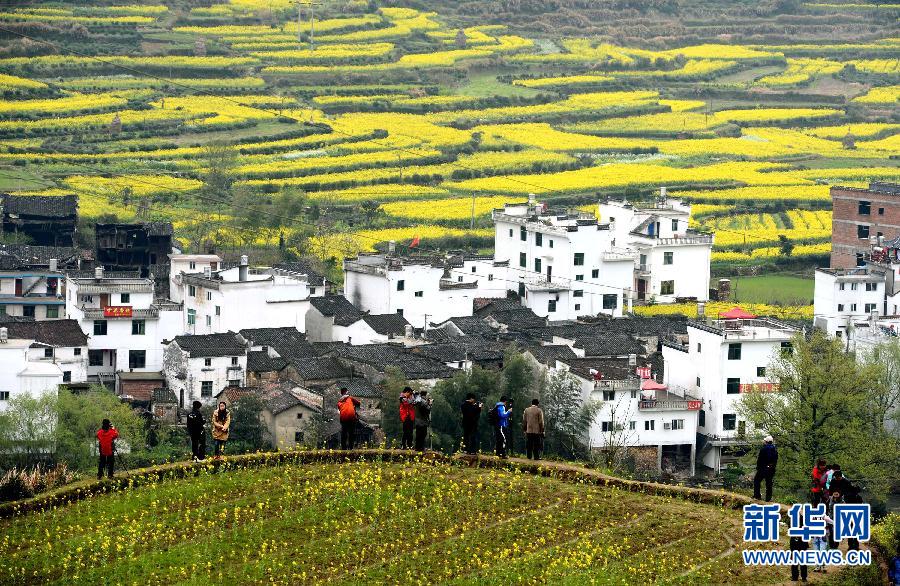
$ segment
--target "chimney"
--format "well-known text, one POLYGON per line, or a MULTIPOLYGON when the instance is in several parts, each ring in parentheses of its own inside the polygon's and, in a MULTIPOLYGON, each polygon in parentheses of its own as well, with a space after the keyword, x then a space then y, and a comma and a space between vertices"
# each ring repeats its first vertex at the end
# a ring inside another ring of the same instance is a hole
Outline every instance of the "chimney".
POLYGON ((391 255, 395 254, 396 250, 396 243, 393 239, 388 242, 388 253, 391 255))
POLYGON ((95 269, 95 279, 100 280, 104 278, 104 270, 103 266, 97 266, 95 269))
POLYGON ((534 206, 536 201, 536 197, 534 193, 529 193, 528 196, 528 204, 529 208, 534 206))
POLYGON ((8 328, 4 327, 0 327, 0 344, 4 344, 7 343, 8 339, 8 328))
POLYGON ((49 266, 48 268, 50 272, 57 272, 58 270, 58 261, 56 258, 52 258, 50 259, 49 260, 49 266))
POLYGON ((211 274, 212 270, 210 265, 209 267, 208 265, 204 267, 204 275, 207 279, 211 278, 211 274))
POLYGON ((730 279, 723 279, 718 280, 718 301, 729 301, 731 298, 731 283, 730 279))
POLYGON ((412 325, 408 324, 404 326, 405 332, 405 337, 411 339, 414 337, 414 329, 412 325))
POLYGON ((698 302, 697 307, 697 316, 700 320, 701 319, 705 318, 705 303, 703 302, 698 302))
POLYGON ((631 367, 636 367, 636 361, 637 357, 636 354, 629 354, 628 361, 628 365, 631 367))
POLYGON ((667 198, 667 188, 663 185, 660 189, 659 196, 662 201, 665 201, 667 198))
POLYGON ((239 268, 239 281, 244 282, 248 280, 249 264, 249 260, 247 255, 243 255, 240 257, 239 268))

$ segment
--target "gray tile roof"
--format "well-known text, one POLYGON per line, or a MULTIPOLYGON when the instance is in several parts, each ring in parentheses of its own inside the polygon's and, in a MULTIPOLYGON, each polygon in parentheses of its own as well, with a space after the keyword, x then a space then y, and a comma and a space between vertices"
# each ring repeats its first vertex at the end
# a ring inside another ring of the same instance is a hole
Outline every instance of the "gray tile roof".
POLYGON ((176 336, 173 341, 192 358, 201 357, 236 356, 245 354, 246 348, 238 339, 234 332, 203 335, 190 335, 176 336))
POLYGON ((252 346, 269 346, 288 345, 306 342, 306 335, 293 327, 278 327, 276 328, 261 328, 243 329, 239 331, 240 335, 246 339, 252 346))
POLYGON ((34 216, 63 218, 76 215, 78 200, 77 195, 49 196, 20 196, 12 194, 0 194, 0 202, 2 206, 4 216, 12 214, 22 216, 34 216))
POLYGON ((554 367, 557 360, 570 360, 578 357, 575 353, 569 346, 562 344, 557 345, 532 345, 527 348, 528 352, 537 360, 543 364, 554 367))
POLYGON ((374 315, 368 314, 363 315, 362 318, 376 333, 383 335, 403 335, 405 332, 405 327, 410 324, 403 316, 396 313, 391 313, 387 314, 378 314, 374 315))
POLYGON ((50 259, 57 259, 59 268, 62 269, 68 266, 77 266, 78 252, 75 248, 18 244, 0 244, 0 265, 5 270, 13 270, 36 266, 48 266, 50 259))
POLYGON ((326 317, 334 317, 334 325, 346 326, 356 322, 362 317, 363 313, 349 302, 343 295, 329 295, 322 297, 312 297, 310 300, 311 305, 321 314, 326 317))
POLYGON ((280 357, 270 357, 267 351, 250 351, 247 355, 247 371, 259 373, 266 372, 279 372, 288 366, 288 361, 280 357))
POLYGON ((345 346, 334 349, 337 355, 347 360, 371 366, 380 372, 384 372, 389 367, 398 367, 409 380, 416 380, 440 378, 448 378, 453 375, 454 371, 441 362, 420 355, 416 355, 401 347, 387 344, 369 344, 371 345, 345 346))
POLYGON ((63 319, 59 320, 30 321, 10 320, 0 320, 0 327, 7 328, 9 339, 31 339, 41 344, 57 347, 79 347, 87 345, 87 337, 81 329, 77 321, 70 319, 63 319))
POLYGON ((332 387, 336 390, 346 387, 349 390, 351 395, 358 398, 370 398, 375 399, 383 397, 383 393, 380 389, 364 378, 352 378, 354 379, 340 380, 332 387))
POLYGON ((323 286, 325 279, 323 275, 314 265, 311 261, 300 259, 299 260, 285 263, 276 264, 274 268, 307 275, 308 283, 312 286, 323 286))
POLYGON ((291 364, 297 371, 300 377, 304 381, 318 381, 348 377, 351 373, 351 369, 345 366, 338 359, 331 357, 315 357, 301 360, 290 360, 291 364))

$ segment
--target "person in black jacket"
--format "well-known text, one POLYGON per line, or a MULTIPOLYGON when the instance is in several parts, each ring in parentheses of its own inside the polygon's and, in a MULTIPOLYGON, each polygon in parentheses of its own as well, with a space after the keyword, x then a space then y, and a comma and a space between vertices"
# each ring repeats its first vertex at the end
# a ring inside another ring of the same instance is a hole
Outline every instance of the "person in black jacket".
POLYGON ((202 406, 201 401, 194 401, 191 412, 187 415, 187 431, 190 437, 193 460, 198 461, 205 459, 205 423, 204 418, 200 410, 202 406))
POLYGON ((754 499, 761 499, 760 489, 762 481, 765 480, 766 488, 765 501, 770 503, 772 496, 772 488, 778 457, 777 450, 774 444, 773 437, 771 435, 764 437, 764 444, 759 453, 757 461, 757 468, 754 480, 754 499))
POLYGON ((465 401, 461 404, 463 435, 465 453, 471 455, 477 454, 478 450, 478 424, 482 410, 483 404, 476 401, 476 396, 472 393, 468 393, 465 401))

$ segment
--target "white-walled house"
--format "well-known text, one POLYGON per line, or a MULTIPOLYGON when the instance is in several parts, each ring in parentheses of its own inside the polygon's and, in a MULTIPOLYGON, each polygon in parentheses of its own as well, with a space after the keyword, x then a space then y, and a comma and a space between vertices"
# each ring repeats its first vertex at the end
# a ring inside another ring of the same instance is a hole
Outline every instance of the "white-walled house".
POLYGON ((186 274, 205 274, 208 267, 211 272, 216 272, 221 268, 222 259, 218 255, 210 254, 193 254, 173 253, 168 255, 170 264, 169 281, 169 297, 173 302, 184 303, 184 289, 181 277, 186 274))
POLYGON ((653 205, 631 204, 622 201, 600 202, 598 209, 600 220, 609 223, 614 245, 634 251, 637 255, 634 271, 634 286, 635 296, 638 301, 652 300, 662 303, 673 302, 680 298, 694 298, 700 301, 708 300, 709 292, 711 251, 713 243, 713 236, 688 230, 691 206, 674 199, 662 199, 653 205))
POLYGON ((717 471, 733 459, 731 451, 743 449, 747 444, 745 437, 750 431, 737 410, 743 393, 754 392, 772 392, 777 390, 767 376, 767 368, 780 353, 792 351, 791 339, 800 332, 796 328, 768 318, 724 319, 703 322, 689 322, 687 328, 687 343, 662 342, 665 368, 664 382, 669 388, 690 393, 703 401, 698 423, 698 454, 703 464, 717 471))
POLYGON ((508 263, 507 289, 517 291, 523 305, 531 309, 539 316, 554 320, 565 320, 602 314, 618 317, 626 311, 634 282, 633 276, 635 256, 632 252, 614 246, 612 233, 607 224, 600 224, 592 215, 583 213, 559 215, 547 212, 543 204, 511 204, 493 212, 495 227, 495 260, 508 263))
POLYGON ((396 337, 404 337, 409 323, 405 317, 397 313, 379 314, 375 315, 362 312, 351 304, 343 295, 328 295, 321 297, 315 297, 310 300, 311 306, 306 317, 307 339, 311 342, 342 342, 354 345, 359 345, 386 342, 396 337))
POLYGON ((162 371, 165 378, 167 387, 173 391, 181 408, 189 408, 194 399, 210 404, 216 395, 226 387, 243 387, 246 379, 247 359, 247 347, 244 340, 233 332, 216 334, 176 336, 165 348, 165 355, 162 371))
POLYGON ((355 259, 344 260, 344 295, 356 308, 374 315, 398 313, 416 328, 424 328, 429 323, 441 322, 451 317, 472 315, 474 299, 488 297, 505 297, 507 288, 506 276, 507 268, 505 262, 496 262, 490 257, 399 257, 381 254, 361 254, 355 259))
POLYGON ((4 410, 9 401, 16 396, 27 394, 37 397, 44 393, 55 392, 61 384, 83 384, 87 382, 87 338, 76 321, 63 319, 43 322, 33 321, 14 321, 0 322, 0 411, 4 410))
POLYGON ((92 274, 69 274, 66 279, 66 316, 79 322, 81 328, 88 336, 88 376, 91 381, 111 380, 115 372, 126 371, 147 372, 161 370, 163 354, 162 342, 182 332, 182 305, 170 302, 158 302, 154 300, 154 279, 138 277, 136 273, 107 273, 99 266, 92 274))

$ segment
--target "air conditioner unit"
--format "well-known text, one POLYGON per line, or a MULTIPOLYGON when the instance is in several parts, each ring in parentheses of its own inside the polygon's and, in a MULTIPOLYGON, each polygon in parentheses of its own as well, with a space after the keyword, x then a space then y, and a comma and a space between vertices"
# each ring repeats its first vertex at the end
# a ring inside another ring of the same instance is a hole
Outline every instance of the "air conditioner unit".
POLYGON ((670 430, 671 428, 671 423, 664 423, 664 430, 670 430))

